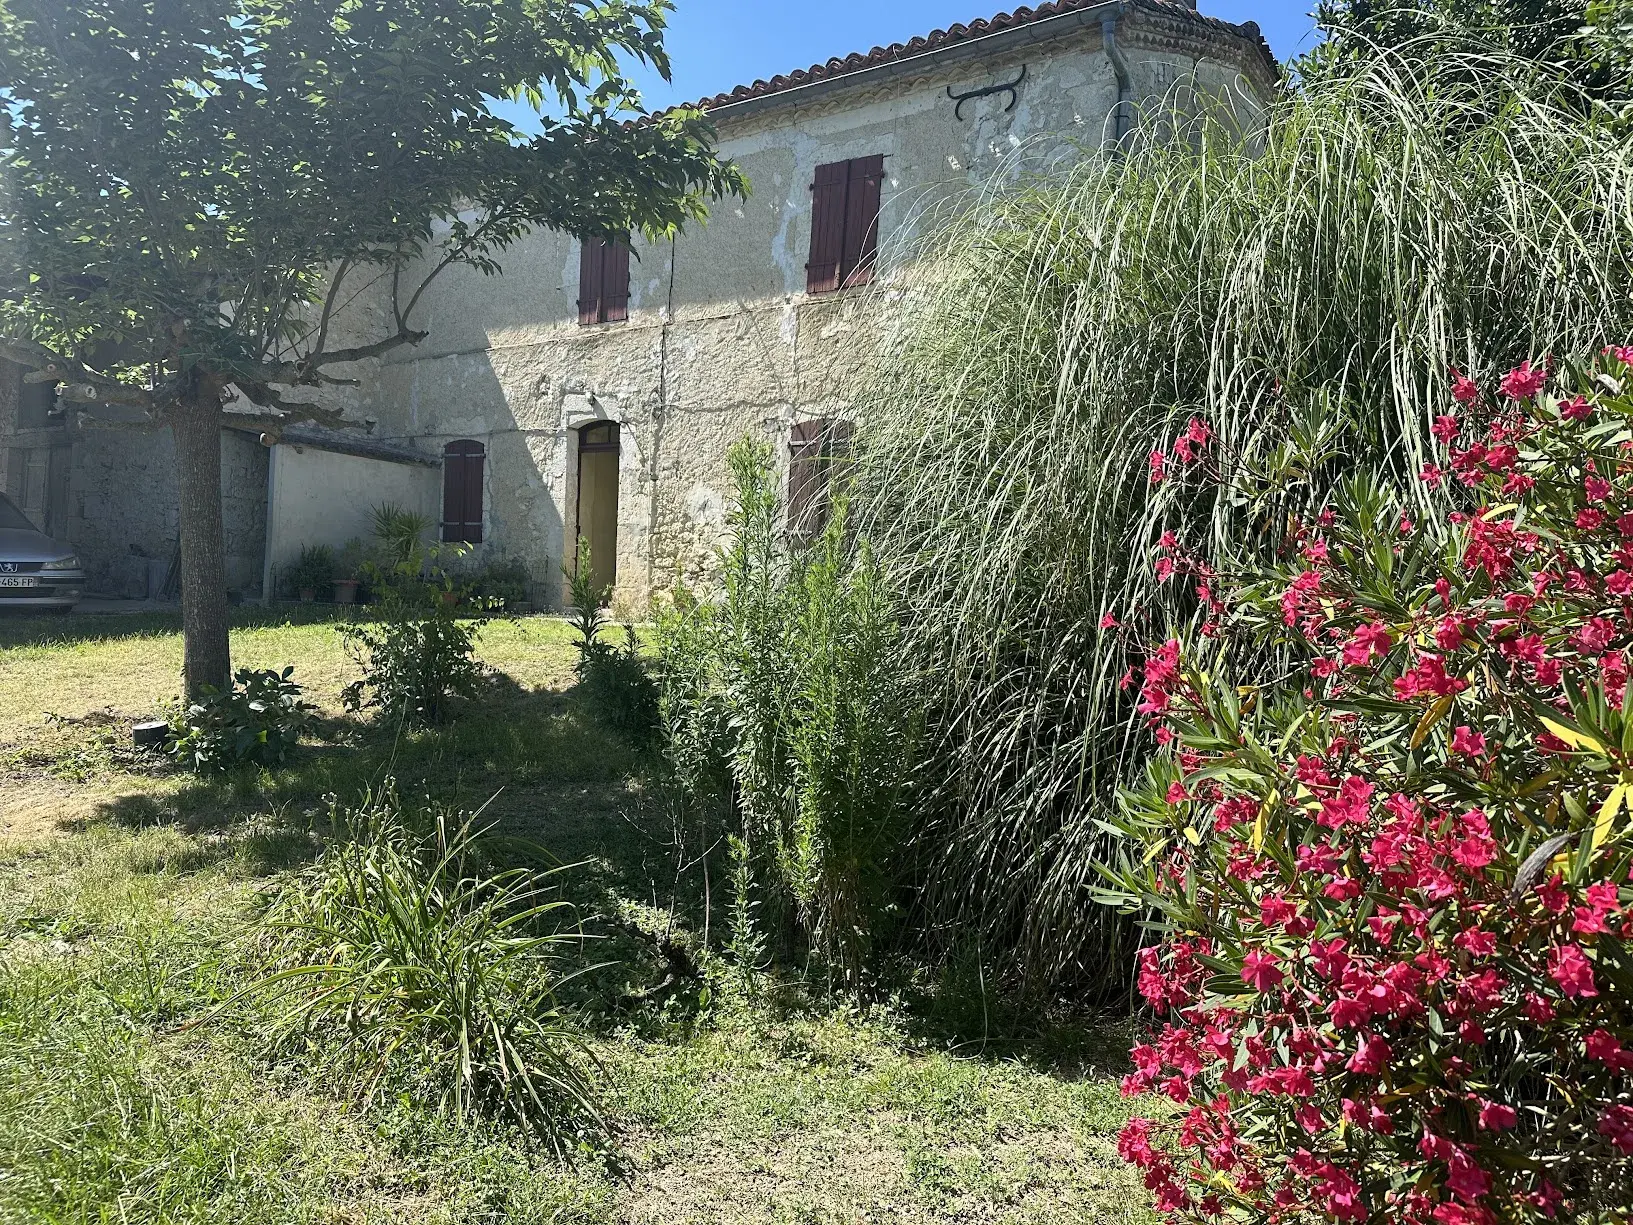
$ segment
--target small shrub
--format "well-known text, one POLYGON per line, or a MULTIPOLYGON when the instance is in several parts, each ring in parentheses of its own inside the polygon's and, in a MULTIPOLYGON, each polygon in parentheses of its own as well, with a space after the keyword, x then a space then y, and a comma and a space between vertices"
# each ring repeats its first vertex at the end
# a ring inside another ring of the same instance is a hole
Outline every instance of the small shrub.
POLYGON ((459 700, 475 699, 487 674, 484 666, 475 656, 478 627, 447 612, 428 610, 421 615, 398 615, 379 623, 339 626, 352 659, 363 669, 364 676, 345 687, 341 695, 346 708, 353 711, 376 708, 413 725, 427 726, 447 721, 459 700))
POLYGON ((281 671, 241 669, 235 673, 231 687, 224 692, 206 685, 173 723, 170 750, 176 760, 200 772, 224 770, 245 763, 268 767, 280 765, 295 747, 303 730, 310 724, 314 708, 301 700, 302 687, 292 680, 293 667, 281 671))
POLYGON ((1172 639, 1144 661, 1140 700, 1172 750, 1152 765, 1149 785, 1125 798, 1121 828, 1139 847, 1114 893, 1160 914, 1168 936, 1140 956, 1138 988, 1166 1024, 1135 1051, 1128 1092, 1162 1089, 1185 1114, 1131 1122, 1120 1142, 1167 1214, 1202 1220, 1400 1222, 1404 1225, 1495 1225, 1496 1221, 1626 1221, 1633 1210, 1633 823, 1633 687, 1627 683, 1633 639, 1633 348, 1610 351, 1573 397, 1544 396, 1545 372, 1526 365, 1506 376, 1495 403, 1461 377, 1453 392, 1464 407, 1434 424, 1450 458, 1423 469, 1433 488, 1454 476, 1449 545, 1366 480, 1353 481, 1334 507, 1292 527, 1280 566, 1225 579, 1168 538, 1164 572, 1195 577, 1210 636, 1188 650, 1172 639), (1281 659, 1285 683, 1239 692, 1232 673, 1281 659))
POLYGON ((290 565, 285 572, 285 583, 290 593, 297 594, 303 590, 310 590, 320 594, 327 592, 337 572, 337 563, 333 549, 324 545, 312 546, 303 546, 298 560, 290 565))
POLYGON ((659 721, 659 689, 640 653, 638 640, 632 626, 624 625, 625 641, 617 645, 597 640, 580 646, 581 655, 576 665, 580 691, 594 717, 612 730, 643 740, 655 734, 659 721))
POLYGON ((475 823, 438 810, 426 834, 413 831, 390 784, 353 812, 335 812, 336 836, 314 865, 282 892, 268 913, 265 973, 251 991, 269 1006, 268 1035, 275 1041, 310 1040, 358 1096, 366 1099, 402 1090, 434 1093, 440 1111, 458 1120, 484 1113, 506 1118, 558 1150, 599 1129, 582 1039, 554 1003, 558 961, 580 938, 560 925, 570 907, 550 893, 550 872, 495 868, 488 839, 475 823))
POLYGON ((425 544, 426 520, 387 505, 375 509, 375 531, 384 560, 369 560, 362 568, 380 613, 377 623, 338 626, 349 653, 364 675, 343 690, 342 700, 350 711, 377 708, 411 724, 428 725, 446 721, 458 700, 477 697, 487 671, 474 654, 479 631, 475 622, 457 617, 455 608, 461 593, 443 562, 459 555, 464 547, 425 544))
POLYGON ((614 730, 643 740, 654 734, 659 721, 659 689, 640 653, 633 626, 625 625, 625 643, 617 645, 604 642, 601 636, 609 621, 605 609, 611 588, 595 584, 589 541, 580 537, 574 570, 565 570, 573 612, 571 622, 578 635, 579 658, 575 666, 580 692, 595 719, 614 730))

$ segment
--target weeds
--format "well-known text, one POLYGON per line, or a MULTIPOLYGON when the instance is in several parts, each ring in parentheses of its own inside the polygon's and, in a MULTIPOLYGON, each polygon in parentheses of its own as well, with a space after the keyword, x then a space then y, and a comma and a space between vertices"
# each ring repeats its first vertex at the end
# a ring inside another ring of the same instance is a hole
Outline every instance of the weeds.
POLYGON ((783 545, 783 503, 764 444, 744 440, 729 454, 735 489, 732 543, 723 556, 724 591, 717 603, 703 605, 683 591, 658 625, 663 713, 670 776, 691 812, 703 817, 728 801, 732 814, 733 942, 744 947, 764 945, 787 959, 814 947, 856 990, 869 987, 894 924, 892 906, 907 773, 918 731, 911 686, 899 665, 893 608, 869 549, 849 544, 842 493, 821 536, 806 549, 791 551, 783 545))

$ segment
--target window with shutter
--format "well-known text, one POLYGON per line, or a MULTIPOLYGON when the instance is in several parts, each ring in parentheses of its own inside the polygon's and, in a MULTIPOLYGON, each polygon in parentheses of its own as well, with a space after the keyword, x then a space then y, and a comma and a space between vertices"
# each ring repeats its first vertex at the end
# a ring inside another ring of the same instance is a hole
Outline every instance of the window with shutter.
POLYGON ((884 168, 883 154, 818 166, 813 184, 811 253, 808 265, 808 292, 815 294, 834 292, 844 287, 868 283, 876 261, 884 168))
POLYGON ((849 421, 820 419, 796 424, 790 432, 787 496, 787 525, 790 538, 796 541, 809 541, 824 531, 830 514, 832 487, 850 450, 852 427, 849 421))
POLYGON ((630 248, 627 242, 608 242, 603 239, 592 238, 583 240, 581 247, 579 300, 579 323, 583 325, 625 321, 628 316, 630 273, 630 248))
POLYGON ((481 443, 469 440, 460 440, 448 443, 444 449, 444 488, 442 538, 444 542, 482 543, 483 538, 483 475, 485 448, 481 443))

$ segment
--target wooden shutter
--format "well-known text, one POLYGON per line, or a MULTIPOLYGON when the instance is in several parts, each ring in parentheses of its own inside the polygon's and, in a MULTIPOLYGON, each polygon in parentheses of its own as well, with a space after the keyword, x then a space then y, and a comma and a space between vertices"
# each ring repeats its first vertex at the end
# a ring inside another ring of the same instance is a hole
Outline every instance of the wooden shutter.
POLYGON ((871 280, 877 252, 879 214, 881 205, 884 159, 881 154, 869 157, 854 159, 848 163, 848 187, 842 263, 842 284, 847 285, 866 284, 871 280))
POLYGON ((619 322, 627 320, 630 291, 630 248, 627 242, 602 243, 604 256, 601 298, 603 310, 601 318, 603 322, 619 322))
POLYGON ((578 305, 580 325, 590 325, 601 321, 603 308, 603 294, 606 242, 598 238, 585 238, 581 244, 580 277, 578 305))
POLYGON ((805 539, 820 529, 820 525, 812 523, 816 517, 821 486, 823 438, 826 422, 820 420, 795 424, 790 434, 787 500, 787 525, 790 536, 805 539))
POLYGON ((451 542, 481 543, 483 538, 483 507, 482 502, 485 449, 481 443, 466 440, 448 443, 444 450, 444 480, 443 541, 451 542))
POLYGON ((813 188, 811 251, 808 266, 808 292, 815 294, 836 291, 842 283, 842 265, 845 248, 845 227, 849 181, 849 162, 840 162, 817 167, 813 188))

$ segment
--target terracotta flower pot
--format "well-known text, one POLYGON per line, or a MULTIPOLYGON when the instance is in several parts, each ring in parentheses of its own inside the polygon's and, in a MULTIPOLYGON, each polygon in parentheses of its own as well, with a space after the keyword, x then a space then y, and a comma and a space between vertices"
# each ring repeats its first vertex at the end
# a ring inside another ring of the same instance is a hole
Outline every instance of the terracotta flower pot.
POLYGON ((301 603, 313 603, 316 599, 316 592, 315 588, 307 587, 303 587, 298 590, 298 598, 301 603))
POLYGON ((334 596, 334 603, 341 605, 351 605, 356 603, 360 584, 357 579, 338 579, 333 582, 334 596))

